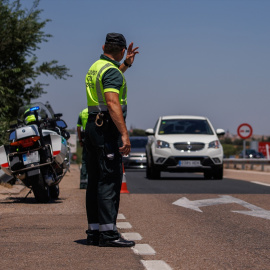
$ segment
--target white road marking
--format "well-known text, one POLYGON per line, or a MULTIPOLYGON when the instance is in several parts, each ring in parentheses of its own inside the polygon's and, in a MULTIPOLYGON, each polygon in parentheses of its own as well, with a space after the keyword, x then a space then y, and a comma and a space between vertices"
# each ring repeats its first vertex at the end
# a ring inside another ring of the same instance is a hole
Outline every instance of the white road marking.
MULTIPOLYGON (((172 268, 165 262, 161 260, 141 260, 141 261, 144 266, 146 270, 172 270, 172 268)), ((146 244, 136 244, 132 249, 135 254, 140 255, 156 255, 155 251, 150 245, 146 244)), ((138 233, 132 232, 130 233, 121 233, 122 236, 126 239, 132 241, 141 240, 142 236, 138 233)), ((128 222, 117 222, 116 226, 121 229, 127 229, 132 228, 131 224, 128 222)), ((117 219, 125 219, 124 215, 122 214, 118 214, 117 219)))
POLYGON ((131 224, 128 222, 117 222, 116 224, 117 228, 122 229, 127 229, 132 228, 131 224))
POLYGON ((270 211, 269 211, 262 209, 261 210, 245 211, 231 211, 233 212, 247 215, 261 218, 270 220, 270 211))
POLYGON ((266 210, 241 200, 228 195, 222 195, 218 198, 199 200, 191 201, 185 197, 181 198, 172 204, 176 205, 194 210, 199 212, 203 212, 200 208, 201 207, 214 205, 225 204, 229 204, 234 203, 239 204, 246 208, 250 209, 252 211, 233 211, 231 212, 237 213, 268 219, 270 220, 270 211, 266 210))
MULTIPOLYGON (((248 204, 249 206, 249 204, 241 200, 228 195, 222 195, 218 198, 215 198, 199 200, 191 201, 185 197, 181 198, 173 203, 175 205, 181 206, 187 208, 192 209, 199 212, 204 212, 199 208, 202 207, 215 205, 224 204, 228 204, 235 203, 240 204, 250 209, 250 208, 246 206, 248 204)), ((252 206, 255 207, 256 209, 256 206, 252 206)))
POLYGON ((121 234, 125 239, 133 241, 137 240, 141 240, 142 238, 142 237, 139 233, 135 233, 131 232, 133 233, 123 233, 121 234))
POLYGON ((156 253, 155 251, 150 245, 146 244, 137 244, 131 249, 133 250, 135 254, 140 255, 155 255, 156 253))
POLYGON ((117 217, 117 219, 126 219, 124 215, 122 214, 118 214, 117 217))
POLYGON ((172 268, 165 262, 161 260, 141 260, 141 263, 144 265, 145 269, 150 270, 172 270, 172 268))
POLYGON ((250 181, 253 183, 261 185, 268 186, 270 187, 270 184, 268 184, 260 182, 254 181, 250 181))

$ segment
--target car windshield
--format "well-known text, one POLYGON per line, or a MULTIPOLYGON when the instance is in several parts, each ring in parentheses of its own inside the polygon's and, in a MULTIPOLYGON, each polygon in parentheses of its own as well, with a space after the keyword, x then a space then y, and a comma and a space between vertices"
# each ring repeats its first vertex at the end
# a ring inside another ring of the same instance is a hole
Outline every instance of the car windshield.
POLYGON ((249 155, 253 155, 258 153, 256 151, 252 149, 248 149, 247 151, 246 149, 246 154, 249 155))
POLYGON ((145 148, 146 145, 148 140, 147 137, 143 138, 134 138, 130 137, 131 147, 132 148, 145 148))
POLYGON ((214 134, 207 120, 193 119, 167 119, 165 120, 161 120, 161 122, 158 133, 161 135, 170 134, 201 134, 212 135, 214 134))

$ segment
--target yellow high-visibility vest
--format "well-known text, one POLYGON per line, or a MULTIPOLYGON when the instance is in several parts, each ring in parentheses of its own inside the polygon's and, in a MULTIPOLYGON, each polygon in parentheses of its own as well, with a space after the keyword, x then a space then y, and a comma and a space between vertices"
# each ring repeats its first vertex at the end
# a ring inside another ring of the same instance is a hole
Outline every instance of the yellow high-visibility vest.
POLYGON ((107 111, 107 105, 104 94, 106 92, 115 92, 119 94, 119 101, 123 112, 127 110, 127 87, 125 78, 122 72, 114 64, 109 61, 102 59, 97 60, 90 68, 85 78, 88 109, 89 114, 91 112, 107 111), (114 68, 118 70, 121 74, 123 78, 123 82, 120 90, 111 88, 103 89, 102 79, 103 75, 109 68, 114 68))
MULTIPOLYGON (((79 116, 81 123, 82 124, 77 124, 77 127, 81 127, 82 125, 84 131, 85 129, 88 118, 88 108, 87 108, 83 110, 82 110, 79 115, 79 116)), ((79 123, 79 120, 78 121, 79 123)))

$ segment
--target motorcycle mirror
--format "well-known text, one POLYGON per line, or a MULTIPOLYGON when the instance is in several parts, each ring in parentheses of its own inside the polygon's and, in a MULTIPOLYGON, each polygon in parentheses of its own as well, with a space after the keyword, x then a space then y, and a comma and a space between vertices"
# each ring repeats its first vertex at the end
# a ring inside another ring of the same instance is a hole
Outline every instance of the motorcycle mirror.
POLYGON ((53 117, 58 118, 62 117, 62 114, 60 113, 56 114, 53 115, 55 116, 53 117))
POLYGON ((65 129, 63 128, 67 128, 67 125, 64 120, 58 120, 57 119, 56 124, 59 128, 65 129))
POLYGON ((15 140, 16 138, 16 132, 14 131, 12 131, 9 136, 9 141, 15 140))

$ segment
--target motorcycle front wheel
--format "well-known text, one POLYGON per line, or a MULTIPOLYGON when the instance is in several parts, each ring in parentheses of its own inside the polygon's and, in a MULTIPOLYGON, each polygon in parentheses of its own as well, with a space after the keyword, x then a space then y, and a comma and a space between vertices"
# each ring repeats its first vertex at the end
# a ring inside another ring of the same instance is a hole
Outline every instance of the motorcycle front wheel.
POLYGON ((59 189, 59 185, 53 185, 55 186, 50 186, 49 189, 51 198, 54 199, 58 199, 59 197, 59 193, 60 193, 59 189))
POLYGON ((45 184, 42 174, 41 174, 34 176, 33 179, 32 189, 36 200, 39 203, 45 203, 49 202, 50 198, 50 194, 49 187, 46 185, 45 184))

